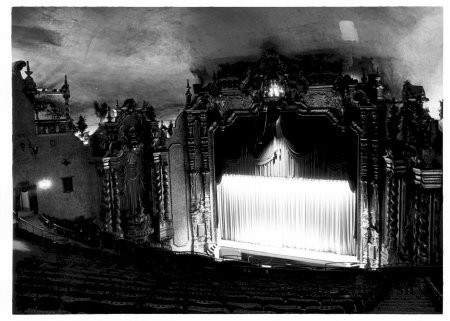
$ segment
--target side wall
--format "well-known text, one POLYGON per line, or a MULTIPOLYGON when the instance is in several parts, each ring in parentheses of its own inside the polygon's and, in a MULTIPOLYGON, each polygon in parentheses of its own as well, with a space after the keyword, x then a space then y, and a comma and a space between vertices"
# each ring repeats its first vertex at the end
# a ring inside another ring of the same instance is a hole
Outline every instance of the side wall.
POLYGON ((86 218, 98 216, 100 208, 100 186, 94 164, 90 162, 90 151, 88 146, 84 146, 80 140, 70 133, 62 134, 55 134, 36 136, 35 131, 33 106, 21 89, 22 80, 20 76, 13 73, 13 191, 19 183, 27 182, 31 185, 36 185, 38 213, 44 213, 50 216, 66 219, 72 219, 82 216, 86 218), (64 194, 62 177, 73 177, 73 192, 64 194), (38 182, 44 179, 48 180, 52 183, 48 189, 39 188, 38 182), (33 155, 30 145, 39 147, 37 154, 33 155), (67 165, 63 164, 64 159, 68 161, 67 165))

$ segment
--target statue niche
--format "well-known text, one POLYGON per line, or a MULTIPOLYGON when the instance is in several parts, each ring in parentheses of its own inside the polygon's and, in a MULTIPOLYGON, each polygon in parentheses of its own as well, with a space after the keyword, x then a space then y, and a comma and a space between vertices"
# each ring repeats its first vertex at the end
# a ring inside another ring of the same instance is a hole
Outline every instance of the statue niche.
POLYGON ((135 130, 131 126, 130 131, 132 141, 130 150, 126 151, 124 159, 123 170, 123 189, 121 197, 122 202, 121 211, 124 216, 129 222, 128 226, 133 226, 133 229, 128 228, 128 234, 133 233, 137 226, 142 225, 148 227, 151 223, 149 212, 143 201, 145 199, 144 170, 142 164, 142 158, 143 154, 142 149, 142 145, 137 145, 137 141, 135 141, 135 130))
POLYGON ((125 238, 140 243, 151 242, 150 237, 154 231, 151 214, 152 202, 150 197, 151 193, 151 176, 150 169, 143 164, 151 163, 151 135, 152 121, 147 119, 146 115, 152 112, 147 110, 152 106, 147 105, 139 109, 134 100, 127 99, 121 109, 117 108, 118 114, 114 122, 109 116, 108 122, 103 123, 92 139, 97 143, 93 147, 97 149, 97 154, 103 154, 103 189, 102 198, 103 202, 102 217, 104 231, 113 233, 118 238, 125 238))

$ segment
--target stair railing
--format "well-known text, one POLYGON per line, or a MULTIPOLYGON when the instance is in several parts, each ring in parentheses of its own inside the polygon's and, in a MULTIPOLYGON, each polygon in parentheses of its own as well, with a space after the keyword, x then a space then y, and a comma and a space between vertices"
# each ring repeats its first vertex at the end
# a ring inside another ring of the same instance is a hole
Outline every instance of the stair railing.
POLYGON ((13 211, 13 214, 17 222, 17 225, 19 229, 25 230, 31 233, 39 236, 43 238, 49 239, 54 243, 58 243, 58 240, 63 239, 68 242, 68 238, 62 235, 57 234, 47 230, 45 230, 31 223, 20 217, 13 211))

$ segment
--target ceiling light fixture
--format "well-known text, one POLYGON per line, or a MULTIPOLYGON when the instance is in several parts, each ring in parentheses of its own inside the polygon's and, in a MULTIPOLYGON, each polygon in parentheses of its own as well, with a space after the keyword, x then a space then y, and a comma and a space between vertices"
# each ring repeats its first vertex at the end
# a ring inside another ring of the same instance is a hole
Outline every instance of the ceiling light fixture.
POLYGON ((341 30, 341 36, 342 40, 347 41, 353 41, 358 42, 359 40, 358 34, 353 22, 354 21, 343 20, 339 22, 340 32, 341 30))

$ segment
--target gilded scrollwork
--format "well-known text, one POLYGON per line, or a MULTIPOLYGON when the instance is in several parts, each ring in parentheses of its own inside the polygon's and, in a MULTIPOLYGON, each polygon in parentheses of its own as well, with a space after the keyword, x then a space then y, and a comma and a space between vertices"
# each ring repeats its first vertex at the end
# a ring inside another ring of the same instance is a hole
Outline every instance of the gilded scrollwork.
POLYGON ((303 98, 306 104, 309 108, 319 108, 328 107, 335 108, 342 111, 343 107, 342 97, 332 91, 313 91, 309 90, 306 94, 303 95, 303 98))

